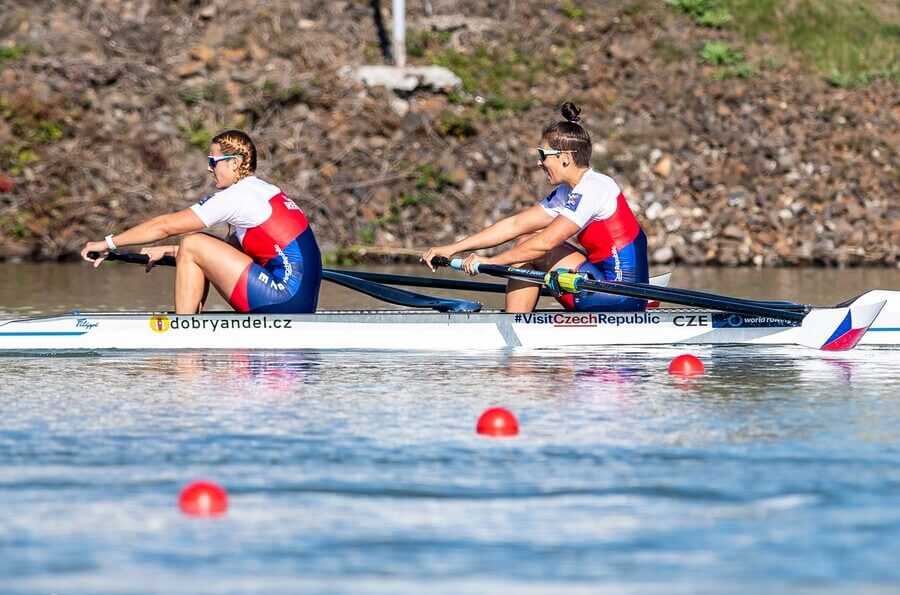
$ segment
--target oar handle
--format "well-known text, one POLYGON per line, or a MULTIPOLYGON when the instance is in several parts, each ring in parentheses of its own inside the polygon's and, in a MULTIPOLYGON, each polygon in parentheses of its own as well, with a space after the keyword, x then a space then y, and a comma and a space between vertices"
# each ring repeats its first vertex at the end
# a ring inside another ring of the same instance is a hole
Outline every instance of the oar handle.
MULTIPOLYGON (((109 252, 106 256, 106 260, 111 261, 126 262, 124 263, 147 265, 149 262, 149 256, 145 254, 133 253, 127 253, 109 252)), ((158 266, 176 266, 176 261, 174 257, 166 255, 155 263, 158 266)), ((100 253, 91 251, 86 255, 90 258, 95 259, 100 257, 100 253)))
MULTIPOLYGON (((461 271, 464 270, 463 264, 464 260, 459 258, 449 259, 443 256, 439 256, 432 259, 432 264, 436 266, 446 267, 461 271)), ((479 264, 477 261, 473 266, 474 273, 479 273, 479 264)))
MULTIPOLYGON (((462 271, 465 268, 463 267, 464 259, 456 258, 451 260, 448 266, 453 269, 462 271)), ((475 262, 473 266, 473 270, 476 275, 479 271, 479 263, 475 262)))

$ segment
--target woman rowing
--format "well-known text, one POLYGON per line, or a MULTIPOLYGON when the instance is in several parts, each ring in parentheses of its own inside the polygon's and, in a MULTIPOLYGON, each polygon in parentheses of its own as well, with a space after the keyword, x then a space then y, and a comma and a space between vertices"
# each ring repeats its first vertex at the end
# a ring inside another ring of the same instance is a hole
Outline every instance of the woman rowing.
POLYGON ((87 242, 80 255, 97 266, 105 259, 107 253, 121 246, 151 243, 185 233, 178 245, 146 247, 140 252, 149 256, 148 270, 165 255, 176 257, 175 308, 177 314, 194 314, 201 311, 211 282, 234 309, 243 312, 305 313, 315 311, 321 279, 321 255, 311 228, 303 212, 281 189, 256 177, 257 154, 255 145, 246 133, 230 129, 212 138, 208 160, 208 169, 218 190, 187 209, 153 218, 121 233, 107 235, 104 241, 87 242), (224 222, 232 226, 234 246, 210 235, 193 233, 224 222), (90 258, 89 252, 100 252, 99 258, 90 258))
MULTIPOLYGON (((612 178, 594 171, 590 166, 592 144, 589 134, 578 124, 580 108, 568 101, 560 107, 564 119, 543 129, 538 155, 540 166, 555 189, 540 202, 455 243, 431 248, 423 253, 421 260, 434 271, 431 261, 436 256, 451 257, 457 253, 494 247, 516 238, 521 238, 515 246, 490 258, 471 253, 464 261, 464 269, 472 275, 475 263, 534 267, 541 270, 567 269, 585 273, 596 279, 647 283, 649 272, 646 237, 617 184, 612 178), (575 235, 583 250, 567 242, 575 235)), ((557 298, 568 311, 643 311, 646 307, 645 300, 592 292, 582 292, 578 294, 561 294, 557 298)), ((506 312, 528 312, 534 309, 540 296, 540 287, 530 282, 511 279, 507 285, 506 312)))

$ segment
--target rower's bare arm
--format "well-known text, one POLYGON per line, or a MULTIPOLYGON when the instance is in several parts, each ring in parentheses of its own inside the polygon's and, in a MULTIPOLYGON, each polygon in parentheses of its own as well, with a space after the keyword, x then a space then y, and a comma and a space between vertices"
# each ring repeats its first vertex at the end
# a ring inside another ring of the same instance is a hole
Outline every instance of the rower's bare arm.
POLYGON ((451 257, 457 253, 466 252, 497 246, 525 234, 532 233, 547 226, 554 219, 539 205, 535 205, 509 217, 505 218, 478 232, 452 244, 430 248, 424 253, 421 260, 430 268, 432 258, 439 256, 451 257))
POLYGON ((109 251, 116 249, 121 246, 152 243, 176 235, 205 229, 206 225, 200 219, 190 208, 178 212, 156 217, 140 224, 120 234, 111 234, 103 241, 87 242, 81 252, 82 258, 92 263, 96 267, 102 263, 109 251), (92 256, 96 251, 99 255, 92 256))
POLYGON ((550 224, 518 245, 495 256, 490 259, 492 264, 513 265, 534 261, 562 244, 580 230, 579 226, 567 218, 560 216, 553 220, 550 224))
POLYGON ((532 233, 545 227, 553 221, 552 217, 539 205, 536 205, 503 219, 457 243, 457 252, 470 251, 494 247, 526 234, 532 233))
POLYGON ((152 243, 170 237, 205 229, 206 225, 200 219, 192 209, 188 208, 180 211, 155 217, 119 234, 115 234, 114 238, 117 246, 122 246, 152 243))

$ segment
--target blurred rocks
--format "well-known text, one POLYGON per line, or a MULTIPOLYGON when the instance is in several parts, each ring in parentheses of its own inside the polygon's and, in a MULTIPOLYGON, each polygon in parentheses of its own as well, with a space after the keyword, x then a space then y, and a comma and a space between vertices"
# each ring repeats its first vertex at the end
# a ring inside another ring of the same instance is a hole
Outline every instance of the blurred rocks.
POLYGON ((392 90, 409 93, 419 89, 424 89, 443 92, 449 92, 461 86, 461 80, 449 69, 437 66, 416 67, 412 66, 401 68, 390 66, 363 66, 356 68, 344 67, 339 70, 339 75, 361 81, 366 87, 375 87, 382 86, 392 90))
POLYGON ((260 3, 178 0, 104 0, 86 3, 44 3, 0 13, 0 29, 9 57, 0 61, 0 258, 59 258, 76 253, 84 242, 162 212, 184 208, 212 191, 204 162, 210 136, 230 126, 247 130, 259 145, 259 175, 283 187, 307 211, 322 245, 333 251, 364 244, 367 254, 401 253, 455 240, 533 203, 551 191, 533 153, 543 127, 560 119, 559 103, 578 98, 583 124, 593 137, 592 165, 618 182, 647 232, 652 263, 743 266, 900 266, 900 93, 896 82, 880 81, 855 89, 838 89, 796 69, 760 70, 751 78, 718 80, 695 59, 697 40, 710 33, 680 18, 660 19, 640 2, 585 3, 585 20, 568 18, 557 4, 530 0, 506 3, 434 0, 434 15, 425 16, 419 3, 407 3, 411 67, 401 71, 383 63, 370 3, 274 0, 260 3))

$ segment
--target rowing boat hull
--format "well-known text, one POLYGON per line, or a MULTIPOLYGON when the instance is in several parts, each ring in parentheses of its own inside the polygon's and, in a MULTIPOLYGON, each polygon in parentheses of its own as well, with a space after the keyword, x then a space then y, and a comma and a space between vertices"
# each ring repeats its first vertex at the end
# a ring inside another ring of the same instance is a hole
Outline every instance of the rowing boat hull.
MULTIPOLYGON (((641 313, 574 313, 555 311, 518 314, 495 312, 465 314, 410 311, 325 312, 301 315, 215 313, 182 317, 167 313, 89 313, 0 321, 0 351, 116 350, 239 349, 353 349, 457 351, 489 349, 579 346, 704 344, 810 344, 802 338, 803 327, 793 322, 702 310, 660 308, 641 313)), ((900 346, 900 307, 882 310, 859 344, 900 346)), ((895 294, 890 303, 900 304, 900 292, 871 292, 895 294)))

